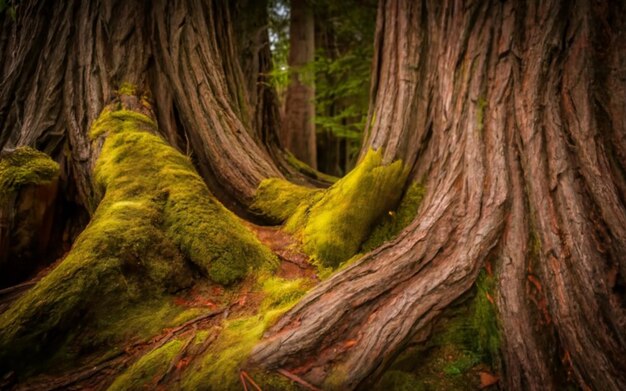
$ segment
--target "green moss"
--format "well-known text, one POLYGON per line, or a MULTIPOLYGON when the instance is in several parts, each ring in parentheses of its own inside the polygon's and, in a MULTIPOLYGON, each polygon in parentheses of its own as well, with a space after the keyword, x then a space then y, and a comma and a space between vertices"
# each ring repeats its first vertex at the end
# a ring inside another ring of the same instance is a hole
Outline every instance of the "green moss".
POLYGON ((414 390, 463 390, 479 388, 479 370, 495 372, 499 367, 499 357, 500 335, 495 307, 490 301, 495 285, 495 279, 482 270, 475 284, 473 297, 448 309, 447 313, 435 325, 435 331, 426 344, 408 348, 396 359, 377 385, 377 389, 395 389, 390 382, 395 379, 412 379, 416 382, 414 390))
POLYGON ((378 247, 385 242, 392 239, 414 220, 425 193, 425 189, 420 183, 413 183, 408 188, 402 198, 395 212, 390 212, 382 216, 381 220, 375 227, 365 243, 361 247, 361 252, 368 252, 378 247))
POLYGON ((25 185, 30 185, 47 184, 58 178, 59 174, 59 165, 55 162, 47 155, 29 147, 19 147, 0 158, 0 195, 7 194, 18 190, 25 185))
POLYGON ((149 133, 156 133, 157 127, 155 122, 149 117, 144 114, 135 111, 123 109, 116 110, 111 107, 106 107, 93 125, 89 134, 91 139, 95 139, 103 135, 107 134, 111 135, 123 133, 132 133, 140 131, 145 131, 149 133))
POLYGON ((265 296, 258 310, 256 315, 226 321, 222 332, 212 349, 195 364, 184 377, 183 389, 192 390, 204 389, 223 390, 239 390, 241 386, 239 378, 239 370, 253 348, 260 339, 266 329, 275 323, 279 317, 294 305, 306 292, 311 286, 311 281, 306 279, 290 280, 265 275, 260 277, 259 282, 262 291, 265 296))
POLYGON ((276 259, 235 216, 216 201, 194 169, 189 159, 168 145, 159 136, 149 133, 157 127, 149 117, 135 112, 106 108, 93 126, 91 137, 107 135, 95 168, 95 179, 103 197, 89 224, 77 239, 70 253, 58 266, 0 316, 0 364, 40 353, 46 348, 52 336, 59 338, 71 327, 75 327, 74 320, 80 317, 82 324, 95 324, 104 317, 124 319, 130 308, 143 301, 190 286, 193 282, 194 272, 187 261, 194 263, 200 271, 217 283, 229 284, 243 278, 251 267, 273 267, 276 259))
POLYGON ((118 95, 135 95, 137 91, 137 87, 136 86, 132 84, 127 82, 123 82, 119 87, 117 91, 118 95))
POLYGON ((471 349, 479 355, 482 361, 494 366, 497 364, 500 350, 500 331, 497 318, 496 308, 492 300, 494 295, 496 282, 493 276, 488 275, 482 270, 476 282, 476 296, 472 303, 471 312, 471 322, 470 326, 472 337, 468 338, 470 343, 471 349))
POLYGON ((277 178, 270 178, 262 181, 257 190, 251 209, 276 223, 281 223, 288 219, 297 209, 303 203, 311 204, 311 199, 321 194, 324 190, 310 188, 294 184, 288 181, 277 178))
POLYGON ((323 182, 330 183, 335 183, 338 179, 338 178, 321 172, 314 169, 305 163, 296 158, 290 151, 286 151, 285 156, 287 162, 297 170, 302 173, 312 178, 317 179, 323 182))
POLYGON ((109 391, 124 390, 141 390, 149 387, 156 377, 162 376, 164 372, 168 369, 173 359, 177 355, 184 344, 181 340, 173 340, 143 356, 114 381, 112 385, 108 388, 109 391))
POLYGON ((478 100, 476 116, 477 118, 477 129, 480 135, 484 134, 483 133, 484 127, 484 115, 485 107, 487 106, 487 102, 484 98, 480 97, 478 100))
POLYGON ((256 370, 249 373, 249 374, 253 379, 263 390, 280 391, 301 391, 302 388, 283 376, 278 374, 274 372, 269 372, 256 370))
POLYGON ((354 170, 325 191, 316 202, 309 204, 301 204, 285 224, 286 231, 300 234, 305 252, 312 256, 320 269, 335 269, 357 252, 363 242, 368 236, 373 226, 383 214, 395 209, 407 176, 407 171, 400 160, 387 165, 383 164, 381 152, 370 151, 354 170))
POLYGON ((426 390, 424 384, 419 381, 415 375, 405 372, 396 370, 392 370, 386 372, 374 388, 377 391, 421 391, 426 390))

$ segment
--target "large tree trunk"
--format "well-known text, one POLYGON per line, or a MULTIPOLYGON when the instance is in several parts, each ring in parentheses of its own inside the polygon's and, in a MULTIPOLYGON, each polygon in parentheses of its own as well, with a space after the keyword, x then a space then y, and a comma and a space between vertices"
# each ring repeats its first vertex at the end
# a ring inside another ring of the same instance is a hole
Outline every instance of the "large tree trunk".
POLYGON ((428 194, 415 221, 398 237, 320 284, 268 332, 252 354, 252 363, 272 368, 285 368, 315 384, 352 389, 372 383, 409 341, 426 339, 434 321, 449 304, 469 290, 486 261, 494 262, 498 285, 497 304, 502 332, 506 389, 557 389, 563 380, 555 377, 559 366, 567 367, 582 388, 621 390, 626 386, 626 334, 623 298, 626 234, 626 210, 624 200, 624 114, 618 108, 624 101, 624 6, 611 1, 601 3, 548 1, 537 3, 479 1, 464 7, 458 2, 388 0, 380 1, 368 136, 364 148, 382 148, 387 160, 402 158, 412 169, 413 179, 427 177, 428 194))
POLYGON ((290 45, 288 63, 290 70, 290 80, 285 99, 285 116, 283 132, 283 140, 285 148, 292 152, 296 157, 313 168, 317 168, 316 149, 316 137, 314 119, 315 112, 314 101, 315 96, 314 83, 314 74, 311 68, 314 57, 315 46, 314 15, 312 7, 307 0, 293 0, 291 4, 290 35, 290 45))
POLYGON ((243 80, 232 36, 228 3, 218 2, 207 4, 186 1, 175 5, 164 1, 149 8, 141 2, 67 3, 55 6, 45 1, 21 3, 15 22, 5 13, 1 16, 2 36, 0 49, 4 60, 0 98, 0 146, 5 149, 21 145, 33 145, 61 161, 64 168, 63 184, 76 188, 74 199, 91 211, 96 208, 90 176, 95 154, 90 148, 86 133, 115 90, 126 82, 152 93, 161 130, 172 143, 187 153, 193 153, 202 174, 223 202, 236 208, 247 204, 261 179, 280 175, 267 154, 256 144, 246 128, 251 122, 243 80), (234 146, 230 155, 221 152, 234 146), (82 21, 74 26, 72 20, 82 21))
MULTIPOLYGON (((582 388, 619 390, 626 388, 626 333, 624 307, 626 231, 626 117, 622 109, 626 96, 625 70, 626 10, 618 2, 545 2, 479 1, 464 6, 454 1, 381 0, 377 25, 371 108, 364 150, 382 148, 386 160, 402 159, 411 170, 411 180, 423 180, 429 189, 416 220, 397 237, 319 284, 271 329, 252 354, 250 363, 275 369, 284 368, 317 385, 349 389, 370 386, 408 343, 427 339, 435 321, 449 305, 469 291, 486 261, 493 265, 499 288, 495 299, 501 325, 504 385, 508 389, 557 389, 563 382, 556 374, 568 371, 582 388)), ((161 135, 191 157, 211 189, 228 205, 243 213, 261 179, 282 175, 269 150, 256 144, 252 127, 259 127, 249 97, 237 58, 238 48, 232 40, 230 6, 227 2, 159 1, 151 8, 141 2, 66 2, 62 4, 34 0, 20 2, 16 21, 0 13, 0 56, 3 60, 0 90, 0 146, 7 151, 22 145, 36 146, 61 163, 60 194, 93 213, 99 201, 91 171, 102 144, 88 140, 89 127, 125 81, 151 93, 161 135)), ((24 302, 41 312, 29 313, 29 325, 48 318, 44 301, 24 302)), ((77 312, 61 303, 67 317, 53 321, 68 326, 77 312)), ((55 334, 39 329, 32 342, 55 334)), ((114 309, 115 295, 106 296, 114 309)), ((160 194, 148 200, 158 204, 160 194)), ((2 332, 6 345, 13 341, 2 332)))

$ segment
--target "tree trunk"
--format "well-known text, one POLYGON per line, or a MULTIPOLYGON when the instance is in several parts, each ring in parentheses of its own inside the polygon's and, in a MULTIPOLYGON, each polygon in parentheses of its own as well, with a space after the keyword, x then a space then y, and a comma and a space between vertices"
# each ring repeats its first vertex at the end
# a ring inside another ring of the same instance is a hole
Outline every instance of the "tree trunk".
POLYGON ((427 178, 428 192, 416 220, 395 239, 318 285, 273 327, 252 353, 251 363, 272 368, 284 368, 314 384, 347 389, 369 386, 410 341, 426 339, 435 320, 447 306, 470 289, 485 262, 493 262, 499 283, 496 300, 503 340, 505 389, 558 389, 564 381, 556 376, 560 367, 572 372, 577 383, 583 388, 620 390, 626 387, 626 328, 623 302, 626 211, 624 200, 624 114, 616 107, 624 102, 624 5, 612 2, 534 3, 478 1, 463 8, 458 2, 382 0, 379 7, 368 134, 364 148, 382 148, 387 161, 401 158, 410 166, 413 179, 427 178))
MULTIPOLYGON (((380 0, 377 27, 370 113, 364 150, 382 148, 386 161, 401 159, 411 169, 410 180, 424 181, 429 190, 414 221, 398 236, 319 284, 270 329, 251 355, 249 363, 274 369, 282 368, 319 386, 349 389, 369 387, 409 343, 426 340, 441 313, 471 289, 483 266, 492 265, 498 288, 495 298, 502 338, 503 380, 505 389, 558 389, 565 384, 559 374, 570 371, 580 388, 626 390, 626 319, 624 311, 626 264, 626 142, 625 7, 619 2, 557 2, 477 1, 467 5, 452 1, 380 0)), ((0 13, 0 147, 6 151, 25 144, 39 148, 61 163, 59 194, 93 214, 100 198, 91 173, 102 143, 89 141, 88 129, 117 90, 124 90, 130 83, 152 95, 154 113, 163 137, 191 157, 210 188, 225 203, 243 214, 262 178, 282 176, 269 151, 255 143, 253 114, 233 37, 230 3, 159 0, 151 7, 141 2, 28 1, 20 2, 15 22, 5 13, 0 13)), ((73 292, 65 288, 49 299, 65 311, 50 318, 44 299, 27 302, 29 324, 49 323, 69 325, 95 302, 81 299, 78 312, 60 296, 73 292)), ((124 275, 115 268, 110 274, 121 278, 109 287, 95 271, 81 292, 97 287, 114 310, 117 290, 123 290, 124 275)), ((21 322, 19 307, 10 309, 21 329, 30 349, 57 333, 39 329, 35 335, 21 322)), ((206 239, 171 230, 178 240, 204 243, 206 239)), ((15 349, 7 329, 0 329, 3 343, 15 349)), ((163 285, 184 275, 160 273, 163 285)), ((79 256, 73 256, 79 273, 88 273, 79 256)), ((160 231, 162 223, 148 216, 145 220, 160 231)), ((165 256, 154 248, 146 249, 155 259, 165 256)), ((145 201, 158 206, 162 193, 145 201)), ((75 280, 64 276, 61 280, 70 287, 75 280)))
POLYGON ((290 43, 288 63, 290 70, 290 82, 287 90, 285 104, 285 116, 283 134, 284 146, 298 158, 313 168, 317 168, 316 149, 316 137, 314 120, 315 110, 314 103, 315 93, 313 72, 311 68, 314 58, 315 42, 314 22, 313 9, 307 0, 293 0, 291 4, 290 35, 290 43))

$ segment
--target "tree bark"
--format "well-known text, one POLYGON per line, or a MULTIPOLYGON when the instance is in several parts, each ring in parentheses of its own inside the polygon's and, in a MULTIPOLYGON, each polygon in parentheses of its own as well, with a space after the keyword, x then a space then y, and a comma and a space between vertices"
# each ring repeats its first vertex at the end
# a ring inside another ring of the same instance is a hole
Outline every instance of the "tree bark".
POLYGON ((290 37, 290 45, 288 63, 290 70, 290 82, 287 90, 285 104, 285 114, 283 138, 284 146, 298 158, 313 168, 317 168, 316 147, 316 137, 314 119, 315 111, 314 102, 315 94, 313 73, 310 68, 314 60, 315 38, 313 9, 307 0, 295 0, 291 2, 290 37))
POLYGON ((624 5, 614 3, 558 2, 526 3, 478 1, 463 7, 458 2, 382 0, 379 7, 368 134, 364 148, 382 148, 388 161, 401 158, 412 168, 413 179, 427 178, 428 193, 414 222, 396 238, 320 284, 274 326, 253 352, 251 362, 271 368, 284 368, 314 384, 350 389, 369 386, 410 340, 423 340, 445 307, 469 290, 485 261, 494 261, 499 282, 496 300, 502 332, 506 389, 556 389, 563 385, 556 374, 561 366, 571 371, 581 388, 620 390, 626 387, 626 346, 623 280, 626 210, 624 202, 623 115, 614 105, 624 95, 623 63, 624 5))
MULTIPOLYGON (((398 236, 318 285, 273 327, 252 353, 251 364, 284 369, 312 383, 352 389, 371 385, 408 343, 427 339, 435 321, 450 304, 469 291, 485 262, 493 263, 499 291, 495 297, 502 335, 503 381, 507 389, 557 389, 563 385, 558 374, 568 370, 581 388, 617 390, 626 388, 626 317, 624 312, 626 229, 626 147, 625 6, 617 2, 557 2, 478 1, 462 5, 454 1, 380 0, 376 34, 370 114, 364 150, 382 148, 386 160, 402 159, 411 170, 411 180, 423 180, 429 189, 416 220, 398 236)), ((213 192, 227 205, 243 213, 261 179, 283 175, 268 150, 255 143, 250 100, 239 84, 244 82, 233 37, 230 9, 226 1, 158 1, 150 8, 140 2, 52 2, 31 0, 20 2, 16 20, 0 13, 0 54, 2 61, 0 88, 0 147, 5 150, 28 144, 46 152, 61 163, 60 193, 92 213, 98 201, 90 172, 99 149, 91 146, 86 133, 115 90, 127 82, 151 93, 160 129, 171 144, 190 154, 213 192)))

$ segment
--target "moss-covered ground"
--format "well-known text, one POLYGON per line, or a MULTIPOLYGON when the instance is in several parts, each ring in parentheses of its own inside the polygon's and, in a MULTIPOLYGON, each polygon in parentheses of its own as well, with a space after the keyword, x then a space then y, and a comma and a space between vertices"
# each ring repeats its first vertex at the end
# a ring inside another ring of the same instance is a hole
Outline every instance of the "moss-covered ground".
MULTIPOLYGON (((239 373, 252 349, 267 329, 277 321, 279 317, 289 309, 312 287, 313 283, 310 279, 305 278, 289 280, 261 273, 256 283, 256 289, 262 293, 263 298, 258 308, 252 311, 253 315, 246 315, 228 320, 223 324, 223 328, 219 337, 207 354, 191 366, 185 375, 182 389, 189 390, 205 389, 210 390, 237 390, 241 389, 239 373)), ((280 389, 290 389, 290 383, 273 374, 261 373, 254 373, 255 382, 276 387, 280 385, 280 389)))
MULTIPOLYGON (((120 102, 106 108, 92 127, 91 136, 104 142, 94 173, 101 200, 89 224, 77 239, 69 253, 60 264, 0 316, 0 367, 17 369, 26 366, 37 356, 50 356, 57 346, 70 346, 69 338, 76 344, 79 340, 84 346, 74 346, 74 351, 80 353, 108 340, 111 345, 117 331, 132 330, 136 324, 129 325, 131 318, 145 303, 155 303, 147 311, 155 316, 147 316, 144 323, 156 322, 155 328, 165 326, 157 315, 170 294, 189 287, 199 279, 226 286, 241 280, 253 269, 272 269, 277 262, 273 254, 230 212, 213 197, 187 157, 175 150, 156 134, 156 126, 151 118, 141 113, 123 108, 120 102), (81 327, 96 335, 87 340, 76 334, 81 327)), ((12 180, 5 180, 5 188, 27 181, 46 181, 55 174, 56 166, 43 159, 44 164, 34 163, 41 156, 31 151, 24 151, 37 159, 25 159, 37 167, 28 174, 11 174, 12 180)))

